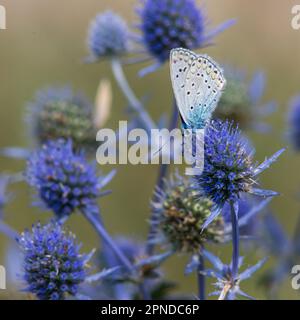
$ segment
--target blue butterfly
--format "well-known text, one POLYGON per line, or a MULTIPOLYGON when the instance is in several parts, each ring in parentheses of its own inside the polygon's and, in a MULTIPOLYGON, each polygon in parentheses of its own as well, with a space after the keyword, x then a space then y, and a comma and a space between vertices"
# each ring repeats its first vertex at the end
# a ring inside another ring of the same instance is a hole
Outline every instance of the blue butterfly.
POLYGON ((187 49, 178 48, 172 50, 170 56, 170 65, 172 84, 174 93, 181 117, 182 123, 184 129, 204 129, 211 117, 213 112, 217 106, 219 100, 226 83, 223 73, 221 69, 216 62, 206 55, 198 55, 187 49))

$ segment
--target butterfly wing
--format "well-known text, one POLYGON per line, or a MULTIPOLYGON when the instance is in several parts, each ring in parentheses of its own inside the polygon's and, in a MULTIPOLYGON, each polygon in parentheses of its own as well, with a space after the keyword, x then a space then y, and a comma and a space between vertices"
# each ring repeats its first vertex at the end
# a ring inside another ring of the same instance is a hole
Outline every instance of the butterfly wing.
POLYGON ((214 60, 205 55, 197 55, 190 50, 178 48, 171 51, 170 62, 172 84, 177 104, 185 127, 190 128, 200 129, 204 128, 212 113, 215 109, 220 98, 224 87, 226 83, 222 70, 214 60))
POLYGON ((185 94, 186 96, 186 90, 185 90, 187 74, 193 62, 197 57, 192 51, 180 48, 171 50, 170 59, 170 68, 172 84, 177 106, 180 112, 183 121, 188 125, 188 120, 189 114, 188 109, 185 103, 186 103, 185 94))
POLYGON ((200 129, 204 128, 207 122, 210 118, 217 105, 220 98, 226 82, 221 69, 214 60, 205 55, 198 55, 196 59, 193 62, 187 73, 185 87, 185 105, 188 110, 186 112, 188 115, 189 126, 193 128, 200 129))

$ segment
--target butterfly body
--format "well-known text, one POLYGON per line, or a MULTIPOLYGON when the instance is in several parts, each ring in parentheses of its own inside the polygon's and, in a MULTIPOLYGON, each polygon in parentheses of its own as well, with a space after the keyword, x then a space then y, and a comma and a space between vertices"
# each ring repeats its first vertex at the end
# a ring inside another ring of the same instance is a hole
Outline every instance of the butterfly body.
POLYGON ((215 61, 206 55, 198 55, 191 51, 186 49, 179 48, 171 50, 170 59, 170 64, 172 84, 177 104, 181 115, 183 128, 188 129, 202 129, 205 127, 217 105, 220 98, 226 82, 222 70, 215 61))

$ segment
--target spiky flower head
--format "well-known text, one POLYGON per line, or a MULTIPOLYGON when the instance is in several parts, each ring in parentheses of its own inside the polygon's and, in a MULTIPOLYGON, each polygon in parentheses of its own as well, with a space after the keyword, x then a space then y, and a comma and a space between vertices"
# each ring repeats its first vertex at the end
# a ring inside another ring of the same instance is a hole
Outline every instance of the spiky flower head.
POLYGON ((82 255, 79 253, 80 245, 78 244, 74 235, 68 231, 64 230, 60 224, 51 221, 49 224, 43 225, 39 223, 33 226, 31 231, 27 230, 19 237, 18 242, 24 254, 23 266, 24 274, 24 279, 28 285, 26 291, 35 294, 38 299, 43 300, 61 300, 66 299, 69 295, 74 296, 77 294, 79 285, 83 282, 86 276, 85 266, 88 255, 82 255))
MULTIPOLYGON (((217 290, 210 294, 215 295, 219 297, 218 300, 234 300, 238 296, 240 296, 249 299, 254 299, 240 289, 240 283, 245 280, 249 279, 253 274, 263 266, 267 259, 262 259, 256 264, 248 268, 240 273, 241 274, 234 275, 232 269, 232 263, 228 265, 222 263, 222 261, 211 253, 205 250, 203 252, 204 257, 213 265, 213 269, 208 269, 203 272, 205 276, 214 278, 217 281, 213 284, 217 290)), ((240 268, 243 263, 243 258, 240 258, 238 267, 240 268)))
POLYGON ((227 84, 219 102, 218 107, 215 113, 215 118, 224 119, 230 119, 239 124, 240 127, 246 129, 255 129, 261 131, 265 131, 269 129, 268 125, 263 122, 263 118, 275 111, 276 107, 276 104, 273 100, 265 104, 261 101, 265 91, 266 80, 265 75, 262 71, 256 72, 250 82, 248 81, 244 71, 228 66, 224 66, 224 72, 227 82, 227 84))
POLYGON ((51 141, 44 145, 30 157, 27 165, 26 178, 30 185, 36 188, 43 203, 59 217, 68 216, 76 210, 89 210, 97 213, 97 207, 96 200, 99 195, 99 179, 96 173, 96 169, 94 165, 88 163, 83 153, 77 153, 73 151, 72 141, 58 140, 51 141))
POLYGON ((288 126, 289 124, 288 132, 290 141, 292 144, 295 150, 298 151, 300 150, 300 95, 295 97, 290 101, 288 117, 288 126))
POLYGON ((105 12, 97 15, 95 19, 91 23, 88 33, 88 45, 91 55, 91 59, 96 60, 105 57, 110 57, 114 56, 121 55, 127 52, 129 48, 129 30, 127 25, 125 21, 118 15, 110 11, 105 12))
POLYGON ((143 39, 146 46, 149 52, 160 61, 165 62, 169 57, 170 50, 174 48, 181 47, 191 49, 200 47, 204 39, 205 19, 202 12, 197 6, 194 0, 146 0, 141 12, 143 39))
POLYGON ((203 189, 204 193, 217 204, 223 204, 229 200, 237 201, 241 192, 247 192, 251 191, 252 187, 255 182, 253 178, 254 176, 253 153, 249 148, 246 141, 242 136, 238 128, 231 122, 224 122, 216 120, 211 122, 210 126, 206 128, 205 137, 205 156, 204 170, 201 176, 195 178, 203 189))
POLYGON ((55 140, 61 138, 68 139, 72 139, 74 148, 79 149, 83 148, 87 150, 96 149, 96 129, 93 123, 93 110, 92 106, 89 102, 83 95, 74 92, 68 87, 64 87, 60 88, 48 88, 38 92, 35 97, 34 101, 31 102, 29 106, 28 123, 33 136, 41 145, 49 140, 55 140))
POLYGON ((205 134, 204 169, 202 175, 195 176, 195 180, 203 191, 206 196, 210 198, 213 202, 222 207, 228 201, 238 201, 242 193, 248 193, 266 197, 278 194, 267 190, 262 190, 255 188, 257 175, 269 167, 271 163, 275 161, 284 150, 283 149, 274 154, 271 158, 263 162, 261 165, 257 166, 253 159, 254 151, 249 145, 249 143, 241 133, 238 127, 233 122, 227 121, 223 122, 219 120, 213 120, 206 129, 205 134))
POLYGON ((216 242, 221 242, 224 234, 223 225, 223 219, 219 217, 206 229, 202 231, 203 222, 208 218, 211 213, 212 205, 212 201, 207 198, 202 196, 195 190, 191 189, 190 180, 177 175, 176 179, 172 177, 167 183, 163 191, 157 191, 159 195, 157 199, 152 205, 154 212, 159 216, 159 227, 166 242, 179 251, 193 253, 198 252, 206 241, 216 242))
MULTIPOLYGON (((141 21, 140 27, 142 34, 141 41, 147 49, 150 55, 154 57, 159 65, 169 59, 169 54, 172 49, 180 47, 190 49, 202 48, 210 44, 215 36, 233 24, 233 20, 228 21, 218 27, 214 30, 207 31, 207 27, 206 18, 202 9, 197 6, 195 0, 142 0, 142 6, 139 10, 141 21)), ((152 67, 145 69, 145 72, 153 71, 152 67)))

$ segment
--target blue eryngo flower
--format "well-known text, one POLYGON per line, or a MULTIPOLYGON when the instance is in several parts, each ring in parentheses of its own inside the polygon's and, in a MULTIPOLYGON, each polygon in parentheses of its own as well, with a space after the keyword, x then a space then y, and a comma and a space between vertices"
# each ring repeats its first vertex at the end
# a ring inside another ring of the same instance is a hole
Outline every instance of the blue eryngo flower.
MULTIPOLYGON (((210 242, 219 243, 223 241, 224 235, 224 224, 221 216, 217 217, 202 233, 202 228, 203 224, 210 215, 213 204, 211 200, 199 194, 196 190, 191 188, 191 183, 190 179, 184 178, 177 174, 166 181, 164 188, 160 190, 156 190, 156 195, 155 200, 152 204, 153 215, 157 216, 157 222, 161 235, 162 241, 178 251, 192 253, 190 254, 198 253, 206 242, 210 242)), ((156 241, 160 241, 160 235, 157 234, 156 241)))
MULTIPOLYGON (((243 271, 239 274, 233 278, 232 264, 229 265, 223 264, 221 260, 208 251, 204 250, 203 254, 206 259, 213 265, 213 269, 208 269, 203 272, 204 275, 214 278, 216 281, 214 285, 216 289, 211 295, 219 296, 219 300, 234 300, 238 296, 240 296, 249 299, 254 299, 240 289, 240 282, 249 279, 257 270, 261 268, 266 261, 266 259, 263 259, 253 266, 250 267, 243 271)), ((239 269, 243 263, 243 258, 239 258, 239 269)))
POLYGON ((96 150, 96 145, 95 141, 96 133, 96 129, 93 122, 93 107, 86 97, 79 93, 74 92, 70 87, 53 88, 55 87, 42 90, 37 93, 33 101, 29 104, 27 121, 32 135, 39 144, 43 144, 49 140, 55 140, 61 138, 68 139, 68 138, 72 139, 74 148, 79 149, 83 148, 87 150, 96 150))
POLYGON ((227 81, 226 87, 219 102, 218 107, 215 113, 215 118, 234 120, 241 128, 248 129, 254 129, 261 132, 267 132, 270 128, 267 124, 263 122, 264 118, 275 111, 277 104, 273 101, 262 103, 262 99, 264 94, 266 82, 265 74, 261 71, 255 73, 252 79, 248 83, 245 72, 241 70, 226 66, 225 65, 224 71, 227 81))
POLYGON ((92 212, 98 212, 96 200, 100 193, 100 181, 97 175, 95 166, 87 162, 82 152, 78 153, 74 152, 71 140, 66 141, 62 140, 51 141, 44 145, 29 158, 26 173, 26 178, 30 185, 36 188, 43 203, 59 217, 68 216, 76 210, 88 210, 92 212))
POLYGON ((290 141, 292 144, 295 150, 298 151, 300 150, 300 95, 291 99, 289 107, 288 120, 288 133, 290 141))
POLYGON ((204 195, 213 201, 215 205, 212 213, 206 221, 203 227, 207 227, 219 214, 226 203, 229 202, 237 204, 240 198, 243 194, 247 193, 263 197, 271 197, 278 194, 270 190, 264 190, 257 188, 257 179, 258 175, 267 169, 280 156, 284 149, 277 152, 271 157, 259 165, 255 164, 253 158, 254 150, 250 147, 248 142, 242 135, 238 127, 231 122, 227 121, 223 122, 218 120, 213 120, 206 129, 205 134, 204 169, 200 176, 195 176, 195 186, 203 191, 204 195))
POLYGON ((45 225, 37 224, 32 227, 32 231, 27 230, 22 234, 18 240, 20 246, 24 254, 23 266, 24 272, 24 279, 28 285, 26 291, 34 294, 39 300, 61 300, 66 299, 69 295, 74 296, 77 294, 79 285, 85 280, 86 274, 85 268, 89 255, 81 255, 79 251, 80 247, 76 240, 75 236, 71 233, 63 229, 61 225, 54 222, 45 225))
POLYGON ((118 15, 110 11, 107 11, 96 16, 96 17, 92 22, 89 29, 88 36, 88 45, 91 56, 89 59, 91 61, 96 61, 104 57, 109 57, 118 56, 126 53, 129 49, 129 39, 130 35, 128 27, 125 21, 118 15))
MULTIPOLYGON (((231 20, 211 31, 207 30, 206 18, 203 10, 197 7, 195 0, 145 0, 142 7, 139 11, 141 22, 140 28, 142 32, 142 39, 140 40, 144 45, 151 56, 155 57, 158 66, 167 60, 172 49, 180 47, 190 49, 202 48, 211 43, 215 35, 221 32, 234 23, 231 20)), ((151 69, 144 71, 150 71, 151 69)))

